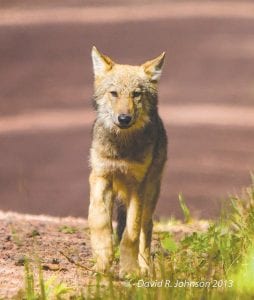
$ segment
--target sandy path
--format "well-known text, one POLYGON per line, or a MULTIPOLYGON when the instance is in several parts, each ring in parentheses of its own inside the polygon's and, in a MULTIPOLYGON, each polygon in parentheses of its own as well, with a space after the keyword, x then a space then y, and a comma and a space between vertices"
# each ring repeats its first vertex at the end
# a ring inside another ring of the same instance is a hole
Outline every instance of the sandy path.
POLYGON ((181 3, 175 3, 139 5, 138 8, 130 5, 126 6, 115 6, 97 7, 95 8, 91 7, 81 8, 83 7, 73 8, 43 8, 39 10, 29 9, 31 10, 19 9, 4 9, 0 11, 0 26, 15 26, 19 25, 23 26, 30 25, 40 25, 50 23, 74 23, 85 24, 118 23, 123 23, 133 21, 146 21, 153 20, 153 21, 171 18, 177 19, 198 17, 205 18, 249 18, 254 19, 254 4, 247 1, 235 2, 234 3, 230 2, 209 1, 204 3, 200 2, 195 5, 192 3, 185 2, 181 3))

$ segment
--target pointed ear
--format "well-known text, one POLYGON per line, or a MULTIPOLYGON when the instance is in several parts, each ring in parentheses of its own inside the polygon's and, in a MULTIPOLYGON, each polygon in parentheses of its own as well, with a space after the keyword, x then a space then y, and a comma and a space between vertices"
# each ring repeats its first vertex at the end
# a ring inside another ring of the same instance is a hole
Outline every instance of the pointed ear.
POLYGON ((164 51, 161 55, 154 59, 146 62, 142 65, 144 69, 144 70, 150 77, 151 81, 153 81, 157 82, 160 78, 162 70, 162 68, 164 61, 165 56, 165 52, 164 51))
POLYGON ((96 76, 100 76, 107 72, 107 71, 111 70, 114 64, 114 62, 107 56, 102 54, 97 50, 95 46, 93 46, 91 54, 92 56, 93 68, 95 77, 96 76))

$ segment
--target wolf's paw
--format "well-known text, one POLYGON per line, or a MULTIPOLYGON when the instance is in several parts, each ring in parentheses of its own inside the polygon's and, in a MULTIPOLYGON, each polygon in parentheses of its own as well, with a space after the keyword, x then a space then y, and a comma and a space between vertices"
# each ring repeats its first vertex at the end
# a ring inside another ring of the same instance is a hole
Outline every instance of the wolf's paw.
POLYGON ((103 260, 98 260, 92 268, 92 270, 96 273, 101 273, 106 274, 104 273, 109 273, 111 269, 111 264, 109 262, 101 261, 103 260))
POLYGON ((143 276, 150 276, 152 273, 151 263, 149 257, 148 255, 148 257, 144 255, 139 254, 139 264, 142 277, 143 276))
POLYGON ((151 271, 150 267, 148 265, 146 266, 141 266, 140 268, 140 272, 142 276, 150 276, 152 272, 151 271))

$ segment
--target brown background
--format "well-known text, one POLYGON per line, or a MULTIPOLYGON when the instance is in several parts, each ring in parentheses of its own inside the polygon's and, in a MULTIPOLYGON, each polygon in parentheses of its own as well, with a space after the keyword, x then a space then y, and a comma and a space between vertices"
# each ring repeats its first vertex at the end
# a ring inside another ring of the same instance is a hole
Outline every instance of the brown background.
POLYGON ((88 159, 92 121, 94 117, 91 106, 93 76, 90 55, 92 45, 121 63, 139 64, 158 55, 163 51, 168 52, 160 87, 160 111, 166 125, 169 139, 169 158, 164 177, 161 195, 156 214, 161 217, 181 216, 177 198, 178 193, 182 192, 194 215, 201 217, 213 217, 218 215, 221 200, 230 193, 238 192, 250 182, 250 173, 254 165, 254 3, 245 1, 131 1, 127 3, 120 1, 7 1, 0 1, 0 209, 39 214, 86 216, 89 198, 88 179, 89 170, 88 159))

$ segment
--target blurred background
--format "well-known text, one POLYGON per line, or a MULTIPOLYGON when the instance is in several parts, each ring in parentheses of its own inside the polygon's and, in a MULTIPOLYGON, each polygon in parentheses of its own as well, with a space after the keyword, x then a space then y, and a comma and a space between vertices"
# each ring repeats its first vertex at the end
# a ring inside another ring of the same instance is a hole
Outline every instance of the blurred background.
POLYGON ((193 214, 200 218, 217 216, 223 199, 229 194, 240 192, 242 187, 250 184, 250 172, 254 168, 254 1, 157 1, 43 0, 5 0, 0 0, 0 210, 63 216, 69 215, 86 217, 89 200, 88 176, 89 172, 88 159, 94 113, 92 109, 93 78, 90 54, 92 44, 119 63, 139 64, 158 55, 163 51, 167 52, 166 61, 160 85, 160 112, 166 126, 169 140, 169 157, 164 176, 161 194, 156 213, 157 217, 182 217, 178 202, 178 193, 182 192, 193 214))

